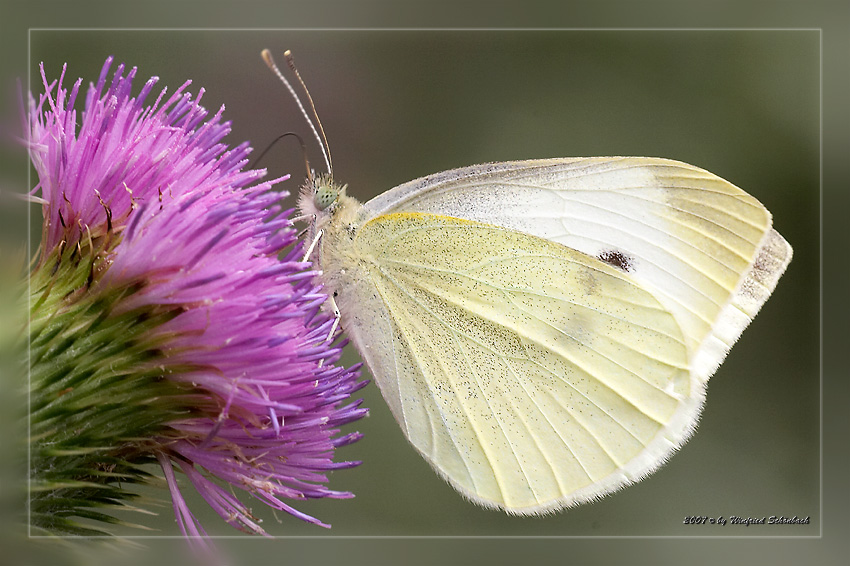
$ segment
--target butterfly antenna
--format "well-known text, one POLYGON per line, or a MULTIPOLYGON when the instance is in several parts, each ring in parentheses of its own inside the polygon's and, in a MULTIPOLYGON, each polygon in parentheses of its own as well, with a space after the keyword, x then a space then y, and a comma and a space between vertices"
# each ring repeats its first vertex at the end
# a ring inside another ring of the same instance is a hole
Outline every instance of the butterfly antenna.
POLYGON ((301 112, 311 129, 321 148, 324 159, 329 173, 332 174, 332 170, 328 152, 323 139, 323 134, 321 137, 305 109, 299 97, 290 83, 281 72, 277 66, 269 50, 265 48, 260 54, 267 65, 272 71, 286 87, 297 104, 301 112))
POLYGON ((304 92, 311 107, 319 131, 321 135, 320 143, 326 151, 326 160, 328 167, 328 173, 332 175, 332 161, 329 144, 313 100, 305 83, 295 65, 294 57, 289 49, 283 53, 288 65, 298 80, 304 92))
POLYGON ((256 169, 258 165, 263 158, 272 148, 279 141, 288 136, 293 136, 298 140, 305 163, 305 167, 307 172, 307 178, 311 183, 313 180, 312 172, 307 155, 306 145, 301 136, 294 132, 288 132, 278 136, 266 147, 254 161, 254 162, 251 166, 252 169, 256 169))

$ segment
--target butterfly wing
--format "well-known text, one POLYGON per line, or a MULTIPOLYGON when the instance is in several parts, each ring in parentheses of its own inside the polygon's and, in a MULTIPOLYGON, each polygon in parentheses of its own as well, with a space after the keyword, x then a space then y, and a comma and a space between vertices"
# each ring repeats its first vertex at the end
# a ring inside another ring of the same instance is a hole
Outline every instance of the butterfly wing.
POLYGON ((680 323, 689 352, 690 368, 695 379, 707 380, 771 293, 791 258, 791 247, 771 226, 771 215, 754 197, 711 173, 683 163, 661 159, 626 157, 557 159, 486 164, 448 171, 406 183, 369 201, 365 206, 371 216, 399 212, 424 212, 481 221, 539 236, 588 254, 629 273, 635 281, 652 292, 680 323))
POLYGON ((377 216, 359 228, 349 249, 331 248, 327 268, 340 267, 349 282, 338 298, 346 328, 366 360, 391 409, 408 439, 451 484, 474 501, 518 513, 542 512, 590 500, 643 477, 663 462, 690 434, 704 398, 704 385, 690 378, 686 340, 674 316, 627 273, 593 257, 545 239, 487 224, 428 214, 408 213, 377 216))

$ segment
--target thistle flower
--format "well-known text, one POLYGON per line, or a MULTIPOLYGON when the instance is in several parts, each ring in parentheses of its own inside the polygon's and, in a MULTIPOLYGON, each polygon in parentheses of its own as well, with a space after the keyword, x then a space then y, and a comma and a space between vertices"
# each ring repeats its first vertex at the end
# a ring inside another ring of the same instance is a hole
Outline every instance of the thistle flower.
POLYGON ((152 481, 147 465, 158 461, 164 473, 183 534, 205 536, 181 495, 175 471, 182 473, 220 516, 233 526, 252 533, 266 534, 231 487, 303 520, 327 526, 284 502, 289 499, 353 496, 327 487, 327 471, 355 466, 359 462, 333 462, 335 448, 358 440, 359 433, 339 435, 339 427, 367 414, 358 402, 344 404, 365 382, 357 381, 358 369, 336 366, 342 346, 327 340, 332 321, 318 310, 324 299, 307 264, 300 262, 301 247, 272 187, 278 180, 254 184, 265 172, 243 169, 250 149, 246 143, 230 150, 220 141, 230 131, 219 110, 211 119, 199 104, 204 90, 193 100, 186 83, 168 98, 164 89, 152 106, 144 106, 158 79, 150 78, 135 98, 130 95, 136 68, 125 74, 121 64, 108 82, 111 57, 87 94, 78 133, 75 106, 81 79, 68 91, 63 87, 64 69, 58 82, 48 83, 42 66, 45 94, 30 100, 28 146, 39 180, 32 198, 43 204, 44 222, 40 254, 31 274, 30 313, 31 524, 39 533, 84 535, 107 533, 95 522, 119 523, 108 511, 131 505, 127 485, 152 481))

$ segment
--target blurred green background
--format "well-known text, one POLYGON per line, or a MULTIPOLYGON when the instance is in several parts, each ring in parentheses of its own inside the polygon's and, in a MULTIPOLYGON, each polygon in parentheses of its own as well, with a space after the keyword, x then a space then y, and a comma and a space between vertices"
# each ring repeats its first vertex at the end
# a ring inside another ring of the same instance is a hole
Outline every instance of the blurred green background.
MULTIPOLYGON (((332 474, 331 487, 356 492, 355 500, 300 502, 298 508, 334 525, 330 532, 254 506, 273 536, 396 537, 450 536, 513 537, 609 537, 614 536, 779 537, 816 536, 821 532, 819 320, 820 33, 813 31, 85 31, 32 30, 28 62, 33 90, 40 91, 36 68, 43 60, 49 80, 57 77, 66 61, 68 79, 96 80, 106 55, 139 68, 136 93, 148 76, 158 75, 171 92, 187 79, 205 90, 204 105, 213 112, 226 102, 225 118, 233 121, 232 145, 249 139, 258 153, 283 131, 310 134, 295 105, 258 56, 267 46, 280 58, 290 48, 315 101, 332 149, 336 180, 349 184, 349 194, 364 200, 407 180, 442 170, 481 162, 564 156, 639 155, 678 159, 708 169, 753 194, 774 214, 774 226, 794 246, 794 259, 772 296, 711 381, 700 426, 690 441, 660 470, 643 481, 594 503, 545 517, 519 518, 474 507, 441 480, 406 442, 373 384, 362 391, 372 415, 347 429, 363 431, 365 439, 340 451, 340 458, 364 460, 361 467, 332 474), (811 516, 809 526, 690 526, 682 523, 687 516, 811 516)), ((358 564, 361 553, 374 563, 419 562, 404 540, 366 539, 323 542, 315 539, 274 542, 228 540, 220 546, 255 557, 280 556, 279 562, 320 563, 310 549, 346 548, 345 560, 358 564)), ((558 538, 512 546, 509 540, 416 540, 435 561, 450 563, 455 556, 494 552, 495 562, 595 556, 558 538)), ((303 161, 296 143, 279 143, 261 163, 274 176, 293 175, 282 187, 295 194, 303 178, 303 161)), ((632 563, 672 560, 682 545, 650 546, 647 538, 640 554, 621 554, 632 563)), ((197 498, 188 498, 210 534, 233 535, 197 498)), ((159 517, 142 521, 165 535, 178 534, 169 504, 164 498, 159 517)), ((313 167, 322 166, 317 145, 307 142, 313 167)), ((175 559, 173 541, 161 541, 163 557, 175 559)), ((738 546, 740 559, 757 554, 755 546, 738 546)), ((346 355, 348 365, 358 361, 353 348, 346 355)), ((31 235, 37 243, 37 210, 31 235)))
MULTIPOLYGON (((67 79, 95 79, 107 54, 139 69, 139 84, 153 73, 173 90, 188 78, 206 89, 203 100, 210 111, 226 103, 226 117, 233 121, 232 144, 247 139, 260 150, 281 133, 294 130, 309 138, 309 130, 276 78, 265 67, 258 54, 266 46, 279 56, 290 48, 313 96, 330 143, 337 181, 349 183, 349 194, 364 200, 409 179, 446 169, 480 162, 541 157, 608 155, 665 156, 701 166, 741 186, 759 198, 775 216, 775 227, 794 245, 795 258, 777 290, 711 382, 706 409, 695 437, 660 471, 641 483, 596 503, 544 518, 516 518, 472 506, 445 484, 407 444, 374 386, 364 391, 372 416, 354 427, 367 435, 361 442, 342 451, 344 457, 365 461, 359 469, 333 474, 332 486, 356 492, 355 500, 306 502, 298 507, 334 524, 329 533, 286 517, 268 529, 278 535, 731 535, 788 536, 819 532, 819 421, 817 253, 819 154, 819 35, 815 32, 670 31, 448 32, 384 32, 36 31, 31 36, 31 69, 41 61, 52 80, 68 62, 67 79), (812 524, 800 527, 696 527, 682 524, 685 515, 757 516, 812 515, 812 524)), ((277 145, 262 163, 273 175, 292 174, 284 187, 295 193, 305 174, 299 148, 292 142, 277 145)), ((157 527, 173 533, 172 518, 166 509, 157 527)), ((212 518, 204 522, 213 533, 230 534, 212 518)), ((314 166, 322 167, 316 143, 308 149, 314 166)), ((352 349, 346 361, 358 360, 352 349)))

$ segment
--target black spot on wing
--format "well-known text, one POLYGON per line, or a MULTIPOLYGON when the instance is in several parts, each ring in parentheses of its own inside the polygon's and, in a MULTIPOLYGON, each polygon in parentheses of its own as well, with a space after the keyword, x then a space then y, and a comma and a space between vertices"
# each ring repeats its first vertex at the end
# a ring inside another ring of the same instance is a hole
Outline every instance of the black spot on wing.
POLYGON ((608 264, 625 272, 630 272, 634 270, 633 258, 618 250, 607 250, 600 253, 598 257, 600 260, 608 264))

